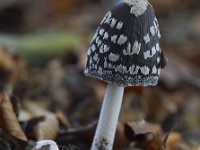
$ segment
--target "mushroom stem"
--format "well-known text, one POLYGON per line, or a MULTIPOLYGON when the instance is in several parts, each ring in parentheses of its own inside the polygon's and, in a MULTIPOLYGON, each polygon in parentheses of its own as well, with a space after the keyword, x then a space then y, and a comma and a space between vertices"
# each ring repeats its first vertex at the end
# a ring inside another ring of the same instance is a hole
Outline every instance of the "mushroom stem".
POLYGON ((102 149, 111 150, 113 146, 114 139, 117 125, 120 111, 121 107, 124 90, 124 87, 120 86, 117 86, 109 83, 106 89, 105 95, 102 106, 100 116, 98 123, 98 124, 94 138, 92 145, 91 150, 98 150, 102 149))

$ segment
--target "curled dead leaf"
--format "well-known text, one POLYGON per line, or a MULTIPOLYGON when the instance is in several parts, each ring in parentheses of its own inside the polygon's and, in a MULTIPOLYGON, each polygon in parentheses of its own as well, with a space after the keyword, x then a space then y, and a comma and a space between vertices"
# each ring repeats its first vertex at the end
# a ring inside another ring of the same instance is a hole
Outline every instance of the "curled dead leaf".
POLYGON ((161 134, 161 130, 160 126, 159 126, 155 124, 151 124, 144 121, 139 121, 141 122, 134 122, 126 123, 124 126, 124 133, 127 138, 131 141, 134 142, 136 147, 141 148, 145 150, 161 150, 163 146, 162 138, 161 134))
POLYGON ((134 146, 146 150, 173 150, 177 147, 181 140, 181 136, 179 133, 173 132, 168 133, 167 136, 164 137, 164 140, 163 138, 161 129, 159 125, 148 123, 144 121, 139 121, 141 122, 133 122, 125 123, 124 126, 124 133, 125 137, 129 140, 129 145, 131 141, 135 143, 134 146))
POLYGON ((27 137, 26 136, 22 130, 15 113, 14 112, 13 107, 12 105, 9 97, 8 94, 4 93, 0 96, 1 97, 3 97, 2 100, 0 107, 0 128, 1 128, 7 132, 7 134, 9 134, 16 138, 21 140, 23 141, 27 141, 27 137))
POLYGON ((57 115, 53 113, 49 112, 49 111, 42 108, 38 105, 37 104, 30 101, 25 103, 24 102, 24 106, 28 112, 33 116, 31 117, 41 117, 45 118, 43 119, 36 124, 33 130, 34 130, 34 135, 36 140, 38 141, 48 139, 52 140, 55 139, 58 133, 59 129, 59 121, 57 115))
POLYGON ((55 139, 58 133, 59 129, 59 122, 57 116, 54 114, 48 113, 50 114, 46 114, 45 117, 44 121, 39 122, 34 129, 35 135, 35 137, 37 141, 47 139, 55 139))

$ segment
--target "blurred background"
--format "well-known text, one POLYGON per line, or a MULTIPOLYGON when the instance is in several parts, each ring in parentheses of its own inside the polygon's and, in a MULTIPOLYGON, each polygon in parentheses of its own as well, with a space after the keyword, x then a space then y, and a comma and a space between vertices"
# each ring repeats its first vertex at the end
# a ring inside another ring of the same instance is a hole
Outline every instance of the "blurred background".
MULTIPOLYGON (((22 141, 26 144, 31 140, 36 141, 44 139, 50 139, 54 140, 62 147, 71 145, 79 148, 85 150, 89 149, 95 129, 104 94, 106 84, 98 80, 86 77, 83 74, 86 53, 91 39, 102 18, 105 14, 117 1, 110 0, 0 0, 0 89, 3 96, 8 95, 13 108, 5 112, 13 113, 17 116, 15 122, 9 122, 4 113, 0 112, 0 142, 5 142, 12 148, 19 148, 22 141), (21 136, 13 135, 12 131, 19 125, 21 129, 17 129, 21 136), (13 126, 12 130, 7 128, 12 124, 13 126), (42 131, 36 130, 39 128, 43 129, 42 131), (8 139, 7 132, 11 136, 8 139)), ((162 36, 161 43, 161 48, 168 60, 168 65, 162 71, 159 83, 156 87, 132 87, 126 88, 119 123, 117 130, 117 135, 114 149, 135 149, 132 147, 139 145, 138 148, 149 150, 155 150, 167 145, 167 150, 180 149, 189 150, 187 149, 200 150, 200 32, 200 4, 198 0, 149 0, 154 7, 159 23, 162 36), (142 134, 145 138, 151 131, 155 138, 151 142, 144 138, 132 138, 126 131, 130 129, 135 135, 142 134), (146 121, 145 128, 139 130, 137 126, 144 118, 146 121), (131 143, 138 143, 133 146, 131 143), (155 142, 158 147, 154 146, 155 142)), ((0 110, 4 110, 3 103, 0 98, 0 110)))

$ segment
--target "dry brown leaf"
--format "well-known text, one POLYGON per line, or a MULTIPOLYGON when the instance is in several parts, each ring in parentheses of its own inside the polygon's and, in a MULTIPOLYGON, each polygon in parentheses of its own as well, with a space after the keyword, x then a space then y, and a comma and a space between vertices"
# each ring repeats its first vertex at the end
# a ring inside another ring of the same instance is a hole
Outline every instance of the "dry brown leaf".
POLYGON ((45 117, 44 121, 39 122, 34 129, 35 137, 37 141, 48 139, 53 139, 51 140, 55 139, 58 133, 59 129, 59 123, 58 119, 56 115, 51 113, 49 113, 45 115, 45 117))
POLYGON ((181 135, 179 133, 173 132, 171 133, 170 133, 168 137, 166 142, 166 146, 167 150, 174 150, 180 142, 181 140, 181 135))
POLYGON ((134 122, 126 123, 124 126, 124 133, 129 140, 135 142, 136 146, 145 150, 161 150, 163 146, 162 138, 161 135, 161 131, 160 126, 159 126, 155 124, 151 124, 144 121, 139 121, 141 122, 134 122))
POLYGON ((114 144, 114 149, 119 150, 127 148, 131 142, 126 136, 124 133, 124 124, 120 122, 119 121, 117 126, 116 133, 114 144))
POLYGON ((3 96, 2 102, 0 106, 0 127, 4 130, 9 134, 16 138, 21 139, 19 140, 27 141, 27 137, 26 136, 22 130, 19 123, 15 113, 14 112, 9 96, 5 93, 1 95, 3 96))
POLYGON ((143 120, 138 122, 134 122, 126 123, 131 126, 134 131, 134 132, 136 135, 139 134, 145 134, 149 132, 155 134, 153 135, 159 136, 161 133, 161 129, 159 125, 146 122, 146 121, 143 120))
POLYGON ((60 122, 67 128, 73 127, 72 126, 72 125, 69 120, 64 114, 62 111, 58 111, 56 114, 60 122))
POLYGON ((115 141, 114 145, 114 149, 119 150, 128 148, 131 143, 134 142, 136 147, 146 150, 161 150, 163 146, 163 142, 161 133, 161 129, 159 125, 153 124, 148 123, 144 121, 141 121, 137 122, 129 122, 124 124, 124 123, 119 122, 117 127, 115 141))
POLYGON ((165 140, 163 140, 161 132, 161 129, 159 125, 148 123, 144 121, 139 121, 141 122, 134 122, 126 123, 124 126, 124 133, 125 135, 130 141, 135 142, 136 147, 143 148, 141 149, 148 150, 161 150, 165 149, 168 150, 173 150, 177 147, 181 140, 181 136, 179 133, 173 132, 169 134, 165 138, 165 140))
POLYGON ((52 140, 55 139, 58 133, 59 129, 59 121, 57 115, 46 110, 42 108, 38 105, 37 104, 30 101, 26 102, 24 104, 25 109, 34 117, 44 117, 44 120, 40 122, 35 126, 34 131, 35 137, 37 141, 48 139, 52 140))
MULTIPOLYGON (((38 103, 28 100, 27 100, 23 102, 22 107, 22 108, 30 114, 28 115, 30 115, 33 117, 31 118, 44 116, 49 113, 49 111, 45 110, 47 109, 42 107, 43 105, 43 103, 38 102, 38 103)), ((44 107, 46 107, 45 105, 44 107)))
POLYGON ((11 56, 5 49, 1 48, 0 49, 0 72, 2 72, 6 74, 9 73, 14 69, 15 65, 14 61, 11 56))

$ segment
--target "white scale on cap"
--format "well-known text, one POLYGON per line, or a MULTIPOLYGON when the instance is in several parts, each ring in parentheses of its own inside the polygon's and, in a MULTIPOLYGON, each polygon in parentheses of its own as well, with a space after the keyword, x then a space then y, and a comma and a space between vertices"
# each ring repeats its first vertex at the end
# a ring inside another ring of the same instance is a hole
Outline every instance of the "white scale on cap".
POLYGON ((130 13, 135 15, 137 17, 141 15, 146 11, 148 4, 149 4, 147 0, 124 0, 124 2, 131 6, 131 8, 130 13))

